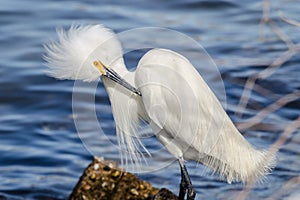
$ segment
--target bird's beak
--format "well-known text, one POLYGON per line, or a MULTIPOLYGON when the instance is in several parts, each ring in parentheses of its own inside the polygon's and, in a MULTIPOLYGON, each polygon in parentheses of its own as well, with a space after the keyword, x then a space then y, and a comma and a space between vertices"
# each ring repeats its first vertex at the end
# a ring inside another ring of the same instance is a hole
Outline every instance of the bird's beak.
POLYGON ((119 84, 126 88, 132 92, 140 96, 142 96, 140 91, 134 87, 120 76, 120 75, 113 70, 114 69, 109 68, 102 64, 102 62, 98 61, 94 61, 94 66, 100 71, 101 75, 106 77, 119 84))

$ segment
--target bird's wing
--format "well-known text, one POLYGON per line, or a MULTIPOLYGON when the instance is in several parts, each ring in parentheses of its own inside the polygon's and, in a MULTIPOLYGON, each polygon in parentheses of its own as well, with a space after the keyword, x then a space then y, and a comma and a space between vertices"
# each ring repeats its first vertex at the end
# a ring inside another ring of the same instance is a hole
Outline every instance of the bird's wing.
POLYGON ((192 159, 200 162, 217 172, 223 177, 225 177, 229 183, 234 180, 249 181, 253 181, 265 174, 274 165, 275 152, 271 153, 262 150, 258 150, 253 147, 246 140, 238 131, 224 110, 216 97, 197 71, 187 59, 173 51, 161 49, 155 49, 148 52, 140 61, 138 65, 135 78, 135 82, 142 94, 142 101, 149 118, 150 124, 157 137, 174 156, 178 157, 182 156, 186 159, 192 159))
POLYGON ((176 155, 181 152, 193 145, 199 153, 208 153, 215 143, 222 128, 224 120, 226 114, 218 100, 197 71, 187 59, 179 54, 170 50, 162 49, 153 49, 143 56, 138 65, 135 78, 136 84, 142 93, 142 99, 151 124, 156 134, 163 144, 172 141, 171 145, 173 149, 177 147, 178 151, 170 152, 176 155))

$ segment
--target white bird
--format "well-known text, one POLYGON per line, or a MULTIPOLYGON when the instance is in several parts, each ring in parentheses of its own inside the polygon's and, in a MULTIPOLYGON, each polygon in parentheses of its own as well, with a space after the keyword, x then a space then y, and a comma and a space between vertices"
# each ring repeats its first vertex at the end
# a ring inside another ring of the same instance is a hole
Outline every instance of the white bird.
POLYGON ((87 25, 85 26, 72 26, 68 31, 58 30, 58 41, 45 45, 46 52, 45 59, 49 68, 49 74, 56 78, 89 81, 94 81, 101 78, 109 97, 116 126, 116 130, 120 145, 125 145, 130 154, 133 162, 138 162, 139 145, 145 148, 139 138, 138 128, 140 119, 148 122, 157 138, 166 148, 170 153, 178 159, 181 169, 182 181, 181 179, 179 198, 183 200, 187 192, 187 199, 195 199, 195 193, 184 163, 185 160, 194 160, 210 168, 221 176, 227 179, 228 183, 235 181, 240 181, 244 182, 255 181, 270 171, 275 162, 275 152, 257 149, 247 142, 234 125, 211 90, 191 63, 183 56, 173 51, 165 49, 153 49, 149 51, 141 58, 135 72, 129 72, 124 63, 121 45, 117 37, 111 30, 99 25, 87 25))

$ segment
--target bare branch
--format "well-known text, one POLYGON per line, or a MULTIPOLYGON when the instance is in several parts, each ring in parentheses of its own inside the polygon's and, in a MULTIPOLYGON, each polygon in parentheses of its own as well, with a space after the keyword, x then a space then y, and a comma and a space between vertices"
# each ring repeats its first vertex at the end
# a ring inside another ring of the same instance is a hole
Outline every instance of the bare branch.
MULTIPOLYGON (((239 102, 237 106, 237 111, 235 114, 241 117, 244 114, 253 90, 263 92, 264 88, 257 87, 256 82, 258 80, 262 80, 267 78, 276 72, 281 66, 292 58, 296 54, 300 52, 300 43, 294 43, 291 39, 271 17, 271 0, 262 0, 262 17, 260 23, 260 36, 263 37, 263 28, 268 27, 272 33, 273 33, 287 46, 287 50, 283 52, 274 60, 270 63, 266 64, 267 66, 265 69, 249 77, 246 82, 239 102)), ((298 89, 292 93, 284 96, 265 108, 258 112, 256 115, 237 125, 239 129, 245 129, 262 126, 269 126, 271 125, 262 122, 267 116, 289 103, 294 101, 300 98, 300 90, 298 89)), ((269 153, 273 154, 281 148, 295 131, 299 132, 300 124, 300 115, 298 118, 284 127, 277 127, 277 132, 280 128, 281 132, 279 137, 269 149, 269 153)), ((273 199, 281 195, 286 191, 292 189, 295 185, 300 183, 300 176, 295 176, 295 177, 286 182, 281 189, 269 198, 273 199)), ((235 195, 235 199, 242 200, 247 198, 254 186, 255 182, 247 183, 247 185, 244 190, 235 195)), ((280 11, 278 11, 279 18, 285 22, 294 26, 300 27, 300 22, 287 17, 280 11)))
POLYGON ((249 128, 260 122, 271 113, 279 109, 288 103, 294 101, 299 98, 300 98, 300 90, 298 90, 290 94, 284 96, 275 102, 259 112, 253 117, 249 119, 247 119, 247 121, 238 125, 238 127, 240 130, 244 130, 249 128))
MULTIPOLYGON (((272 154, 278 151, 278 150, 287 140, 293 132, 300 128, 300 115, 298 118, 288 125, 280 136, 277 140, 271 147, 269 150, 269 153, 272 154)), ((236 200, 245 200, 254 186, 255 182, 250 182, 252 183, 247 184, 246 188, 237 195, 236 200)))
POLYGON ((275 199, 286 194, 290 193, 292 189, 298 186, 299 186, 300 182, 300 175, 298 176, 296 176, 290 179, 284 184, 280 190, 275 193, 270 197, 267 199, 275 199))
POLYGON ((243 92, 238 105, 239 108, 235 114, 241 117, 247 105, 249 100, 256 81, 258 79, 264 79, 276 72, 277 69, 279 68, 300 50, 300 45, 298 44, 291 49, 285 52, 279 57, 272 62, 267 68, 251 77, 249 77, 245 84, 243 92))
POLYGON ((260 37, 263 42, 265 39, 263 32, 264 25, 270 20, 270 1, 268 0, 263 0, 262 3, 262 15, 263 13, 261 20, 259 24, 259 27, 260 37))
POLYGON ((263 34, 262 30, 264 26, 265 25, 269 25, 272 31, 286 44, 289 49, 292 49, 294 45, 294 44, 287 34, 286 35, 282 29, 270 18, 270 7, 271 5, 269 0, 264 0, 263 3, 263 10, 262 8, 263 13, 260 24, 260 35, 263 36, 263 34))
POLYGON ((273 144, 271 148, 273 151, 277 151, 286 141, 293 132, 299 128, 300 128, 300 115, 299 117, 287 126, 284 131, 281 135, 279 139, 273 144))
POLYGON ((292 25, 295 26, 300 27, 300 22, 297 21, 289 18, 284 15, 282 11, 278 11, 278 14, 281 19, 287 23, 292 25))
POLYGON ((282 29, 270 18, 270 1, 268 0, 264 0, 263 3, 263 10, 262 8, 263 14, 260 24, 260 28, 266 24, 270 26, 271 30, 286 44, 288 48, 288 50, 282 53, 281 56, 276 59, 264 70, 248 78, 245 85, 243 92, 238 105, 240 109, 236 111, 235 115, 241 117, 247 105, 250 98, 250 96, 255 85, 256 80, 259 79, 264 79, 271 75, 287 61, 293 56, 300 50, 299 46, 299 42, 298 44, 294 44, 288 35, 286 35, 282 29))

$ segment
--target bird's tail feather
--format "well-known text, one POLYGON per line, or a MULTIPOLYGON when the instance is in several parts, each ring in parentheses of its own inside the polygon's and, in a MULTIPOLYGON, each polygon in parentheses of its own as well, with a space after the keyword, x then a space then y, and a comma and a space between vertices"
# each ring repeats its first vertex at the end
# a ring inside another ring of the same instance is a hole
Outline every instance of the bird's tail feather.
POLYGON ((232 181, 251 182, 259 180, 271 171, 271 169, 275 166, 276 154, 276 150, 272 149, 268 150, 261 150, 257 149, 250 144, 240 133, 231 122, 226 124, 231 124, 231 126, 227 127, 219 136, 217 140, 210 150, 206 152, 202 152, 201 156, 198 157, 198 159, 194 159, 207 166, 217 173, 222 177, 226 178, 228 183, 231 183, 232 181))
POLYGON ((214 173, 218 173, 222 177, 226 178, 228 183, 231 183, 232 181, 253 182, 259 180, 271 171, 275 164, 276 151, 271 150, 258 150, 252 147, 251 148, 246 150, 248 151, 235 152, 236 156, 221 158, 218 156, 216 157, 212 151, 211 155, 207 155, 207 154, 199 159, 199 162, 212 169, 214 173))

